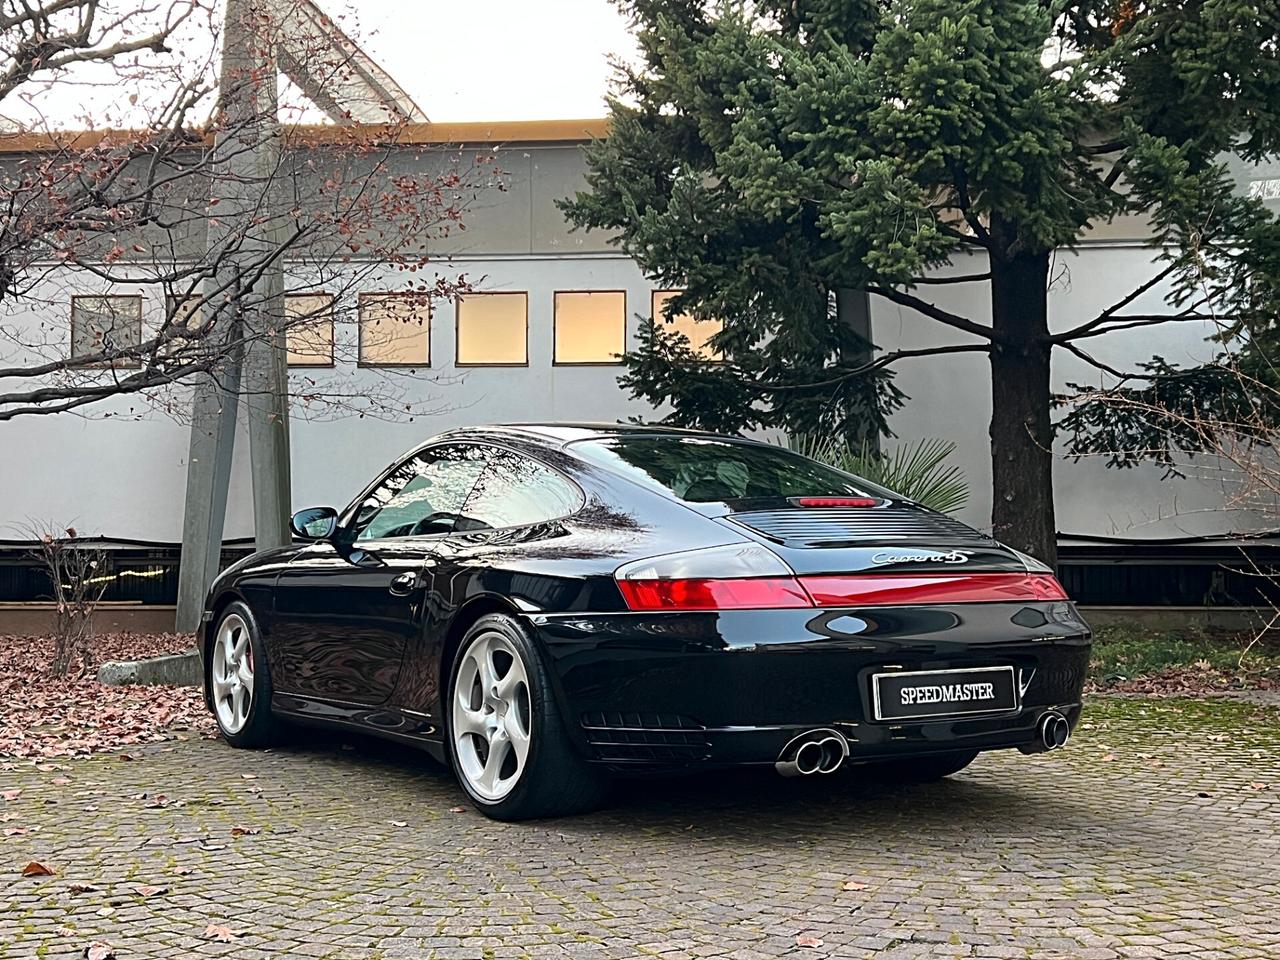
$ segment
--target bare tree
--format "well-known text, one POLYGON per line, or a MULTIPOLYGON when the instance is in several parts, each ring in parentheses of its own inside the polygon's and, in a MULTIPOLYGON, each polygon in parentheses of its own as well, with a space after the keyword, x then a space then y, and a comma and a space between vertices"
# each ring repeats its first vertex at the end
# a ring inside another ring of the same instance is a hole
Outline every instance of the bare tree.
POLYGON ((56 677, 82 673, 94 664, 91 642, 93 614, 112 578, 107 572, 108 557, 105 551, 98 547, 79 543, 75 528, 51 523, 32 524, 27 529, 35 546, 34 555, 48 575, 54 611, 54 651, 50 669, 56 677))
MULTIPOLYGON (((10 65, 0 76, 0 114, 26 112, 25 129, 0 137, 0 418, 87 411, 106 399, 134 395, 140 409, 182 413, 187 402, 167 389, 202 374, 216 375, 256 337, 305 344, 354 311, 357 291, 376 277, 380 291, 399 291, 424 323, 434 303, 467 288, 466 278, 436 273, 427 247, 460 227, 465 208, 478 191, 499 180, 491 155, 427 150, 403 144, 403 123, 285 129, 281 149, 272 123, 226 109, 226 80, 213 70, 216 42, 200 57, 198 42, 174 43, 186 31, 205 44, 220 29, 211 0, 0 0, 0 45, 10 65), (64 92, 78 69, 126 93, 131 130, 70 133, 40 114, 32 89, 64 92), (297 298, 283 311, 278 289, 269 305, 258 283, 265 271, 285 262, 286 294, 324 291, 325 297, 297 298), (271 315, 267 326, 243 322, 254 311, 271 315)), ((390 376, 384 389, 355 391, 319 374, 303 378, 297 399, 314 409, 392 416, 414 411, 390 376)), ((274 102, 276 73, 250 67, 230 82, 256 85, 274 102)), ((263 14, 254 39, 267 52, 279 45, 282 23, 263 14)), ((329 55, 335 75, 347 67, 332 51, 317 50, 311 64, 329 55)), ((413 317, 397 316, 388 325, 412 325, 413 317)))

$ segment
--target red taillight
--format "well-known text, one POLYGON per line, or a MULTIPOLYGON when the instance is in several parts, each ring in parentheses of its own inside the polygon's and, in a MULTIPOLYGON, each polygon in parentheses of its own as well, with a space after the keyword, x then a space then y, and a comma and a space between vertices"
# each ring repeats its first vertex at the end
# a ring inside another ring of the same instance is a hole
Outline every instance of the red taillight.
POLYGON ((802 507, 875 507, 882 501, 874 498, 862 497, 835 497, 797 497, 793 502, 802 507))
POLYGON ((1005 573, 980 573, 949 575, 846 575, 728 579, 653 579, 616 581, 630 610, 641 611, 714 610, 821 607, 854 607, 993 602, 1046 601, 1068 599, 1062 587, 1052 575, 1005 573))
POLYGON ((765 577, 736 579, 621 579, 617 582, 629 609, 639 611, 749 609, 811 607, 811 599, 792 577, 765 577))
POLYGON ((868 606, 953 603, 1065 600, 1067 595, 1054 576, 1046 574, 1004 573, 970 573, 949 575, 937 574, 903 575, 851 575, 807 576, 798 578, 817 606, 868 606))
POLYGON ((615 570, 615 580, 628 608, 635 611, 705 611, 780 608, 831 607, 1063 600, 1066 594, 1052 574, 1036 572, 998 573, 923 572, 916 574, 849 573, 798 577, 776 554, 755 543, 736 543, 631 561, 615 570))

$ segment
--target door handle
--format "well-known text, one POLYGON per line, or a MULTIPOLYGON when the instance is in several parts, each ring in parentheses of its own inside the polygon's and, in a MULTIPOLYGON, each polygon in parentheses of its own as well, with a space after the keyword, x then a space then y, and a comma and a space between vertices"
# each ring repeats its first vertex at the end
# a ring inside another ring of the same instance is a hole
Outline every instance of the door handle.
POLYGON ((419 584, 419 575, 415 572, 407 572, 398 575, 391 580, 388 588, 390 593, 396 596, 406 596, 413 592, 419 584))

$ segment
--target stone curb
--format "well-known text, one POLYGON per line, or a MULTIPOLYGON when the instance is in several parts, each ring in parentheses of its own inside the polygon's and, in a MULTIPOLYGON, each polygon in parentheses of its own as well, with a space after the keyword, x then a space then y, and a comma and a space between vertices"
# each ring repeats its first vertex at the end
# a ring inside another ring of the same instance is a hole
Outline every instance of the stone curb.
POLYGON ((97 677, 99 682, 108 685, 130 685, 134 684, 151 685, 198 686, 203 682, 203 671, 199 650, 191 650, 183 653, 136 661, 108 661, 100 666, 97 677))

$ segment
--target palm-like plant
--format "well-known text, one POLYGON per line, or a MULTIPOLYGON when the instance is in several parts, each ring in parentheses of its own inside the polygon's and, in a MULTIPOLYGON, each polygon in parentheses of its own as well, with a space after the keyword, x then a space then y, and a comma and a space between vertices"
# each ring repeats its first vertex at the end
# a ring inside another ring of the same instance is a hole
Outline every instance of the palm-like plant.
POLYGON ((962 470, 945 462, 957 448, 955 442, 932 438, 901 444, 888 451, 880 451, 865 443, 858 447, 835 435, 800 435, 789 438, 787 445, 797 452, 863 478, 940 512, 953 513, 962 508, 969 500, 969 484, 962 470))

